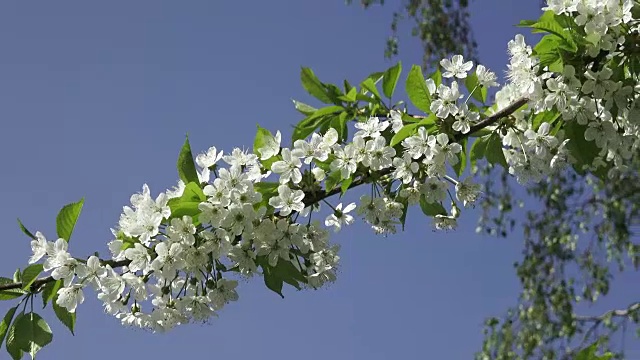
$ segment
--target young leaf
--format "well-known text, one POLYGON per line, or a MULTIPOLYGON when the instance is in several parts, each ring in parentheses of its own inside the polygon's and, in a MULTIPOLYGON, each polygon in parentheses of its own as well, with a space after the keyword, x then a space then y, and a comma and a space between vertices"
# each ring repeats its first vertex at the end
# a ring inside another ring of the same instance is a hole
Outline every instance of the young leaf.
POLYGON ((571 121, 565 123, 564 129, 566 138, 571 140, 567 143, 567 148, 576 161, 574 165, 575 170, 580 174, 584 174, 583 166, 590 166, 597 155, 599 154, 600 150, 596 145, 594 141, 587 141, 584 136, 584 133, 588 126, 578 124, 577 121, 571 121))
POLYGON ((170 199, 168 205, 171 210, 171 218, 180 218, 185 215, 193 217, 200 213, 199 206, 200 203, 206 200, 206 197, 198 184, 194 182, 191 182, 186 185, 181 197, 170 199))
POLYGON ((84 197, 81 200, 75 203, 71 203, 64 206, 60 211, 57 216, 56 220, 56 224, 57 234, 59 238, 63 238, 68 242, 71 236, 78 218, 81 212, 84 202, 84 197))
POLYGON ((474 99, 485 104, 488 92, 486 87, 480 86, 478 78, 475 72, 468 75, 465 81, 465 86, 474 99))
POLYGON ((375 83, 374 82, 371 78, 367 78, 366 80, 361 83, 362 88, 363 88, 372 93, 377 99, 381 99, 381 97, 379 93, 375 83))
POLYGON ((184 143, 179 155, 177 163, 177 168, 179 177, 185 184, 191 182, 199 182, 197 171, 195 166, 191 149, 189 141, 187 136, 184 143))
POLYGON ((34 240, 36 240, 36 238, 23 224, 19 218, 17 220, 20 228, 23 233, 29 237, 34 240))
POLYGON ((413 105, 420 110, 426 113, 430 112, 430 106, 431 100, 429 91, 426 84, 426 81, 423 75, 421 67, 417 65, 413 65, 407 77, 405 89, 408 96, 413 105))
POLYGON ((458 176, 459 177, 461 177, 463 173, 466 168, 466 158, 467 138, 464 138, 459 142, 462 147, 462 149, 457 155, 459 160, 457 164, 453 166, 453 168, 458 176))
POLYGON ((58 291, 62 284, 62 279, 59 280, 51 282, 49 282, 44 286, 41 292, 42 299, 43 303, 43 308, 45 308, 48 302, 51 302, 56 295, 58 291))
POLYGON ((353 178, 351 177, 348 178, 343 180, 341 184, 341 196, 345 194, 348 190, 352 182, 353 182, 353 178))
POLYGON ((18 306, 17 304, 16 306, 9 309, 0 323, 0 348, 2 345, 4 340, 7 333, 7 331, 15 313, 18 306))
MULTIPOLYGON (((275 138, 270 131, 257 125, 257 131, 256 135, 254 139, 253 148, 254 153, 261 157, 263 155, 260 149, 264 149, 266 145, 267 146, 273 145, 278 144, 274 140, 275 138)), ((276 151, 278 150, 272 149, 270 149, 276 151)))
POLYGON ((342 176, 340 171, 334 171, 330 173, 329 173, 327 177, 325 179, 325 185, 326 191, 330 191, 334 189, 342 180, 342 176))
POLYGON ((329 123, 333 120, 335 114, 345 111, 345 108, 338 106, 328 106, 320 109, 298 123, 295 128, 292 135, 292 141, 294 141, 305 138, 315 131, 316 129, 321 128, 324 124, 329 123))
POLYGON ((436 71, 429 76, 434 82, 437 88, 442 82, 442 75, 440 70, 439 67, 436 71))
POLYGON ((20 268, 17 268, 13 275, 13 282, 21 282, 22 277, 21 276, 21 272, 20 268))
POLYGON ((295 109, 307 116, 308 116, 314 113, 317 109, 307 104, 291 99, 294 104, 295 109))
POLYGON ((25 316, 24 313, 21 313, 16 316, 15 320, 8 330, 6 338, 6 350, 11 356, 13 360, 21 360, 23 356, 23 352, 19 345, 18 339, 18 335, 16 333, 16 324, 21 318, 25 316))
POLYGON ((353 87, 344 95, 337 97, 341 100, 351 103, 353 103, 357 101, 357 95, 358 93, 356 88, 354 87, 353 87))
POLYGON ((499 136, 495 133, 488 138, 487 145, 485 150, 485 154, 487 161, 493 165, 499 164, 508 170, 508 166, 503 150, 502 142, 499 136))
POLYGON ((384 95, 388 98, 392 98, 399 78, 402 70, 401 62, 400 62, 386 70, 383 76, 383 83, 382 87, 384 95))
POLYGON ((414 124, 408 124, 403 126, 392 138, 390 144, 391 148, 398 144, 408 137, 409 137, 416 133, 417 129, 417 127, 421 124, 417 123, 412 123, 414 124))
POLYGON ((30 354, 33 359, 38 351, 52 341, 52 333, 50 327, 42 317, 36 313, 30 312, 16 319, 14 324, 15 330, 15 341, 18 348, 30 354))
POLYGON ((446 209, 442 206, 442 204, 437 202, 431 203, 427 202, 425 196, 421 194, 420 201, 420 206, 424 214, 429 216, 442 215, 446 215, 447 213, 446 209))
POLYGON ((283 299, 284 297, 282 293, 283 284, 283 280, 275 274, 274 269, 267 265, 262 265, 265 285, 271 290, 280 295, 283 299))
POLYGON ((409 206, 408 205, 408 200, 405 198, 401 198, 401 200, 399 201, 403 206, 403 212, 399 220, 402 226, 402 227, 403 232, 405 228, 405 224, 409 206))
POLYGON ((56 303, 57 295, 52 303, 53 309, 57 317, 70 331, 74 336, 74 330, 76 319, 76 313, 71 313, 65 308, 61 306, 56 303))
POLYGON ((333 102, 329 96, 326 89, 313 72, 310 68, 301 67, 301 81, 304 88, 308 93, 316 98, 322 102, 328 104, 333 102))
POLYGON ((34 282, 43 270, 43 264, 32 264, 23 270, 22 275, 22 281, 23 287, 22 285, 23 290, 28 290, 33 282, 34 282))
POLYGON ((277 189, 280 183, 274 182, 268 182, 262 181, 254 184, 254 190, 262 195, 262 199, 260 203, 256 204, 257 205, 256 209, 263 206, 269 209, 273 208, 267 207, 269 199, 273 197, 278 195, 277 189))
POLYGON ((487 143, 487 139, 485 137, 481 137, 476 139, 473 143, 470 150, 470 164, 473 173, 476 166, 477 161, 484 158, 487 143))

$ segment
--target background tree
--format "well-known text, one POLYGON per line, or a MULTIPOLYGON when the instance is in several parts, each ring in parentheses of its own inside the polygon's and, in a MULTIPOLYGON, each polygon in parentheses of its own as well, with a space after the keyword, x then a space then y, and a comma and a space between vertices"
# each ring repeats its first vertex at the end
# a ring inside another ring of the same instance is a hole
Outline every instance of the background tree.
MULTIPOLYGON (((466 58, 477 60, 477 45, 474 39, 473 30, 469 23, 469 2, 465 0, 403 0, 393 14, 393 19, 390 25, 391 33, 386 42, 386 47, 384 53, 385 57, 392 58, 398 55, 402 35, 399 30, 404 19, 412 22, 411 35, 419 39, 423 48, 423 65, 433 67, 442 59, 452 54, 461 54, 466 58)), ((385 5, 385 0, 359 0, 362 7, 366 9, 375 5, 385 5)), ((347 0, 346 4, 352 4, 354 0, 347 0)), ((388 4, 385 6, 397 6, 388 4)))

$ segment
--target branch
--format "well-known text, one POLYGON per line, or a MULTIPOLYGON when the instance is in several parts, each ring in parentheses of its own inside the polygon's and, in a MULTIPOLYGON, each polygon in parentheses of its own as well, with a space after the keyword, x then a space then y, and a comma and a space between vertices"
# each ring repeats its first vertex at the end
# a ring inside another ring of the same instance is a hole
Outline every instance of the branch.
MULTIPOLYGON (((453 138, 455 142, 459 141, 482 129, 492 125, 501 119, 512 114, 522 106, 528 102, 528 98, 520 98, 504 108, 471 127, 467 134, 459 134, 453 138)), ((329 191, 309 193, 305 193, 304 204, 307 206, 317 203, 325 199, 341 192, 341 188, 335 188, 329 191)), ((365 175, 352 182, 348 189, 351 189, 361 185, 367 183, 372 179, 377 179, 392 172, 391 167, 369 175, 365 175)), ((125 266, 129 264, 131 260, 112 261, 114 260, 100 260, 103 265, 109 265, 113 268, 117 268, 125 266)), ((56 280, 49 276, 48 277, 37 279, 31 285, 31 289, 37 289, 46 284, 56 280)), ((19 289, 23 287, 22 281, 0 285, 0 291, 19 289)), ((640 303, 637 303, 638 307, 640 307, 640 303)))
MULTIPOLYGON (((128 265, 132 260, 123 260, 119 261, 107 260, 100 260, 102 265, 109 265, 113 268, 119 268, 128 265)), ((51 276, 41 278, 34 281, 31 285, 31 289, 37 289, 46 284, 56 280, 51 276)), ((4 284, 0 285, 0 291, 19 289, 23 288, 23 282, 15 282, 13 283, 4 284)))
POLYGON ((456 137, 456 142, 466 137, 469 135, 494 124, 499 120, 514 113, 517 110, 524 105, 529 101, 527 98, 522 97, 504 108, 483 120, 476 124, 471 127, 468 134, 456 137))
POLYGON ((609 317, 625 317, 630 315, 635 312, 640 310, 640 302, 631 303, 627 308, 623 309, 618 309, 610 310, 600 315, 596 316, 576 316, 575 320, 579 322, 594 322, 599 323, 603 321, 609 317))

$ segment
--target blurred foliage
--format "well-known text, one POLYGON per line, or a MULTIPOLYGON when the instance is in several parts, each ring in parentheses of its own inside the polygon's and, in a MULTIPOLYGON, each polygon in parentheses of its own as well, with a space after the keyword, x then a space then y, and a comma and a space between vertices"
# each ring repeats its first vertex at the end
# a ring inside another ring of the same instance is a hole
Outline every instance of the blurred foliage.
MULTIPOLYGON (((411 35, 418 38, 421 42, 423 49, 423 68, 434 68, 439 61, 451 54, 462 54, 465 58, 477 61, 476 43, 469 22, 468 0, 402 0, 398 9, 393 11, 393 17, 390 25, 391 33, 386 42, 385 57, 389 58, 398 55, 400 42, 399 25, 404 20, 412 21, 411 35)), ((366 9, 374 5, 385 5, 385 0, 359 0, 360 4, 366 9)), ((346 4, 351 4, 354 0, 346 0, 346 4)))

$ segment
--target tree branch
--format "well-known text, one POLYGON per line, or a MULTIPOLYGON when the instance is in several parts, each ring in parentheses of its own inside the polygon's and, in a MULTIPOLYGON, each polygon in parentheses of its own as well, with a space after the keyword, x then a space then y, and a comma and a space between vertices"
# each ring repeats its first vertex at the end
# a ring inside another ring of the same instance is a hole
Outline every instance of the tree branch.
POLYGON ((609 317, 625 317, 630 315, 635 312, 640 310, 640 302, 631 303, 627 308, 623 309, 616 309, 610 310, 600 315, 594 316, 576 316, 575 320, 579 322, 594 322, 599 323, 603 321, 609 317))
MULTIPOLYGON (((113 268, 119 268, 128 265, 132 260, 123 260, 119 261, 107 260, 100 260, 102 265, 109 265, 113 268)), ((34 281, 31 285, 31 289, 37 289, 46 284, 55 280, 53 277, 49 276, 47 277, 41 278, 34 281)), ((4 284, 0 285, 0 291, 19 289, 23 288, 23 282, 13 282, 15 283, 4 284)))
MULTIPOLYGON (((456 142, 468 137, 473 133, 492 125, 501 119, 513 113, 528 102, 528 98, 520 98, 504 108, 476 124, 472 126, 467 134, 460 134, 453 138, 456 142)), ((335 188, 331 190, 313 193, 305 193, 304 204, 307 206, 317 203, 325 199, 341 192, 341 188, 335 188)), ((377 179, 392 172, 390 167, 368 176, 363 176, 351 183, 349 190, 361 185, 367 183, 372 179, 377 179)), ((111 260, 100 260, 103 265, 109 265, 113 268, 119 268, 127 265, 132 261, 128 260, 115 261, 111 260)), ((37 289, 46 284, 56 280, 49 276, 48 277, 37 279, 31 285, 31 289, 37 289)), ((23 286, 22 281, 0 285, 0 291, 12 290, 17 289, 22 289, 23 286)), ((640 303, 637 303, 638 307, 640 307, 640 303)))

